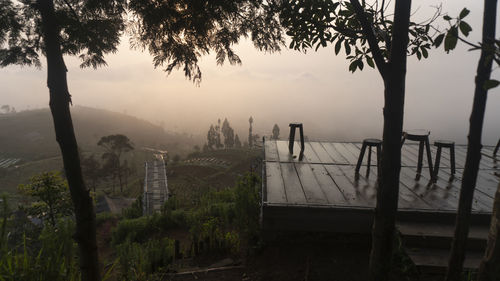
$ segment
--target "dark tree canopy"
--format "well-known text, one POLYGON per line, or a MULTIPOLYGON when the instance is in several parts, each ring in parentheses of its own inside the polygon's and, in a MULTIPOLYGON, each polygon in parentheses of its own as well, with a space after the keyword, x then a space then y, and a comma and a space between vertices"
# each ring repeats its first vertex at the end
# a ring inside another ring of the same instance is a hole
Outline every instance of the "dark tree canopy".
POLYGON ((116 51, 123 31, 128 25, 134 46, 149 50, 153 57, 155 67, 164 66, 167 73, 182 67, 187 77, 197 83, 201 82, 201 72, 197 63, 200 56, 207 54, 213 50, 217 56, 217 61, 220 65, 227 59, 232 63, 239 63, 240 59, 230 48, 243 37, 250 37, 258 49, 266 51, 277 51, 283 41, 279 22, 273 13, 267 13, 271 9, 267 1, 251 0, 174 0, 170 1, 104 0, 0 0, 0 68, 13 64, 41 66, 40 56, 45 56, 47 60, 47 84, 50 95, 50 108, 53 117, 56 139, 60 147, 71 196, 75 209, 76 230, 74 237, 79 245, 82 280, 101 280, 98 262, 95 213, 93 209, 93 203, 83 179, 78 148, 69 107, 71 98, 67 83, 67 72, 63 55, 74 55, 80 57, 82 67, 97 67, 105 64, 104 55, 116 51))
MULTIPOLYGON (((123 15, 126 7, 126 0, 108 0, 102 1, 94 0, 88 1, 72 0, 54 1, 55 12, 60 29, 61 47, 63 54, 70 55, 78 55, 82 61, 81 67, 97 67, 105 64, 104 55, 108 53, 116 52, 120 37, 125 26, 123 15)), ((39 3, 35 1, 24 0, 20 1, 0 0, 0 66, 4 67, 11 64, 40 66, 40 55, 45 54, 44 39, 42 34, 40 13, 37 11, 39 3)))
MULTIPOLYGON (((280 0, 281 6, 281 12, 280 16, 283 26, 287 29, 287 33, 292 39, 289 48, 305 51, 311 48, 317 49, 334 43, 335 54, 339 54, 340 50, 344 49, 346 57, 350 62, 349 71, 363 70, 365 63, 373 68, 377 67, 382 76, 386 75, 386 64, 390 59, 390 52, 392 44, 393 20, 389 19, 394 14, 386 12, 391 1, 376 1, 362 2, 346 0, 336 1, 330 0, 326 1, 320 0, 280 0), (364 29, 369 28, 374 32, 368 35, 364 29)), ((432 25, 442 11, 438 6, 435 14, 426 21, 420 23, 410 22, 409 29, 408 55, 416 55, 419 60, 428 57, 428 50, 432 47, 434 31, 432 25)))
POLYGON ((240 64, 241 60, 231 47, 238 43, 241 37, 250 37, 256 48, 263 51, 278 51, 283 41, 279 20, 275 17, 266 1, 256 0, 193 0, 153 1, 131 0, 128 7, 133 14, 131 28, 133 46, 140 47, 148 50, 153 57, 154 67, 165 67, 165 71, 169 74, 172 70, 181 68, 187 77, 195 82, 201 81, 201 71, 198 65, 198 58, 214 50, 218 64, 223 64, 226 59, 232 64, 240 64))
MULTIPOLYGON (((116 52, 120 38, 127 25, 133 46, 148 50, 153 57, 154 67, 163 67, 167 73, 180 68, 188 78, 197 83, 201 81, 201 71, 198 65, 199 58, 211 52, 215 52, 218 65, 228 60, 231 64, 238 64, 242 61, 232 48, 242 38, 250 38, 258 50, 271 52, 279 50, 284 41, 278 19, 267 1, 255 0, 218 1, 210 0, 141 1, 133 0, 128 3, 124 0, 92 0, 88 1, 76 0, 54 0, 54 6, 60 30, 61 45, 63 54, 80 56, 82 67, 96 67, 106 65, 104 54, 116 52), (129 17, 126 21, 125 12, 129 12, 129 17)), ((12 64, 41 66, 40 56, 45 54, 40 15, 37 1, 24 0, 18 1, 0 0, 0 68, 12 64)))

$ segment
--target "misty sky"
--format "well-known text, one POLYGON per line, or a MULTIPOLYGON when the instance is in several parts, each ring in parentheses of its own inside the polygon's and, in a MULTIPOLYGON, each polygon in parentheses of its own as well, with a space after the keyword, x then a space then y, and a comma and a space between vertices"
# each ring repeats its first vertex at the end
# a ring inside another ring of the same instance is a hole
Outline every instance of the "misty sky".
MULTIPOLYGON (((382 128, 383 86, 382 80, 376 70, 367 67, 363 72, 350 73, 343 52, 336 58, 332 46, 305 54, 285 49, 280 54, 266 54, 256 51, 250 42, 243 42, 235 48, 244 63, 240 66, 217 66, 213 56, 204 57, 201 64, 203 79, 199 88, 186 79, 180 71, 168 76, 160 69, 153 69, 150 54, 129 50, 126 37, 117 54, 107 56, 108 66, 98 70, 78 68, 78 59, 66 57, 68 69, 68 81, 74 104, 97 107, 126 113, 164 125, 167 130, 205 135, 210 123, 215 123, 219 117, 227 117, 243 140, 247 134, 248 116, 253 115, 255 131, 260 134, 270 134, 273 124, 278 123, 282 129, 282 136, 286 136, 289 122, 299 121, 304 123, 306 135, 313 139, 358 141, 366 137, 380 137, 382 128)), ((431 139, 451 139, 465 144, 474 86, 474 78, 479 52, 468 52, 462 43, 454 53, 446 54, 442 49, 430 51, 430 58, 419 62, 412 56, 408 61, 404 128, 425 128, 431 130, 431 139)), ((46 85, 46 69, 38 70, 34 68, 9 67, 0 70, 0 104, 8 104, 20 110, 47 106, 49 94, 46 85)), ((484 144, 494 144, 500 136, 500 87, 489 92, 484 134, 484 144)), ((476 42, 480 40, 482 1, 474 0, 456 0, 443 2, 443 10, 454 16, 465 6, 471 10, 468 21, 473 29, 470 39, 476 42)), ((438 1, 412 1, 416 18, 425 18, 431 10, 429 6, 438 1)), ((499 71, 495 70, 492 77, 499 79, 499 71)))

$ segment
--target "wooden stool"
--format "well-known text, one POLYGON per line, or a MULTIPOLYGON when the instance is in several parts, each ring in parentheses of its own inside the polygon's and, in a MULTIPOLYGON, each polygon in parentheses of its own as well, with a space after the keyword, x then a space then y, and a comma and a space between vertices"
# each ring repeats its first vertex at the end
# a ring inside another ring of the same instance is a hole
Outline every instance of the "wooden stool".
POLYGON ((436 158, 435 161, 434 168, 433 183, 437 182, 437 178, 439 170, 440 160, 442 148, 449 148, 450 150, 450 157, 451 175, 448 181, 452 181, 454 177, 455 171, 455 155, 454 142, 450 141, 440 140, 436 141, 435 141, 434 145, 437 146, 436 158))
POLYGON ((371 148, 375 146, 376 147, 377 159, 377 168, 381 167, 380 166, 379 164, 380 158, 380 152, 382 141, 378 139, 366 139, 364 140, 363 141, 362 146, 355 170, 355 173, 358 174, 360 169, 366 148, 368 145, 368 153, 367 166, 366 175, 367 179, 369 177, 371 161, 371 148))
POLYGON ((403 137, 401 143, 401 148, 406 140, 417 141, 419 142, 419 149, 417 169, 417 173, 415 179, 416 180, 420 179, 423 162, 423 149, 425 144, 427 156, 427 161, 429 166, 429 170, 430 174, 429 175, 432 181, 433 171, 432 160, 429 142, 430 131, 424 130, 414 130, 408 131, 403 132, 403 137))
POLYGON ((495 158, 500 146, 500 138, 495 148, 493 153, 493 157, 495 158))
POLYGON ((301 123, 290 123, 289 126, 290 126, 289 143, 289 153, 292 154, 293 154, 293 150, 295 138, 295 134, 296 128, 299 128, 300 137, 301 149, 299 157, 299 160, 302 160, 304 149, 304 141, 303 128, 303 124, 301 123))

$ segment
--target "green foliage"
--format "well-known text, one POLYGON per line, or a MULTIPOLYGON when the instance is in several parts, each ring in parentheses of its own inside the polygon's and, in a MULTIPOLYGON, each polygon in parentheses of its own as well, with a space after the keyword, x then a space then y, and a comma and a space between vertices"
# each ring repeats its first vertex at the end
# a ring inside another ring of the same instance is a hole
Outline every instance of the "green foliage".
POLYGON ((248 174, 239 180, 235 189, 235 206, 236 216, 235 216, 238 227, 242 233, 246 234, 249 239, 257 237, 260 231, 260 224, 259 220, 260 216, 261 202, 260 188, 261 184, 259 176, 258 178, 254 173, 248 174))
POLYGON ((129 219, 138 218, 142 216, 143 214, 143 198, 142 193, 134 202, 129 208, 126 208, 122 210, 122 214, 124 218, 129 219))
POLYGON ((99 227, 107 221, 112 220, 117 218, 116 215, 113 214, 109 212, 103 212, 101 213, 97 213, 96 216, 96 226, 99 227))
POLYGON ((4 248, 1 252, 0 259, 0 280, 9 280, 32 281, 30 280, 51 281, 80 280, 80 275, 78 265, 78 261, 75 256, 76 246, 71 237, 74 231, 74 225, 72 221, 68 220, 59 220, 57 224, 57 228, 50 225, 46 226, 36 241, 30 242, 25 235, 21 246, 8 249, 4 248))
MULTIPOLYGON (((96 1, 84 1, 74 0, 72 1, 54 1, 55 8, 61 35, 61 46, 64 54, 78 56, 82 60, 81 67, 97 67, 105 64, 104 54, 116 52, 121 34, 125 26, 123 15, 125 11, 126 0, 96 1)), ((43 53, 41 19, 36 1, 17 1, 1 0, 0 6, 0 68, 12 64, 41 66, 39 56, 43 53)))
MULTIPOLYGON (((433 45, 438 49, 444 41, 443 48, 448 53, 455 49, 459 40, 471 47, 469 50, 478 50, 483 49, 489 53, 487 57, 488 60, 494 60, 500 66, 500 40, 494 40, 490 42, 492 44, 474 44, 464 39, 464 37, 468 37, 473 28, 464 20, 470 12, 467 8, 463 8, 459 15, 459 16, 453 18, 448 15, 443 16, 443 19, 448 23, 449 27, 435 37, 433 45)), ((500 85, 500 81, 493 79, 488 79, 482 85, 485 91, 496 87, 500 85)))
MULTIPOLYGON (((373 32, 373 40, 386 62, 389 58, 392 40, 393 23, 384 12, 388 7, 382 5, 389 5, 389 2, 381 1, 376 1, 372 4, 355 1, 287 0, 281 2, 280 11, 281 23, 287 31, 286 34, 292 38, 289 48, 306 52, 310 48, 318 49, 333 43, 335 55, 339 54, 341 49, 344 49, 346 57, 350 62, 349 71, 363 70, 365 61, 372 68, 376 66, 373 46, 369 46, 370 42, 366 32, 373 32), (370 27, 370 31, 364 30, 361 19, 365 20, 370 27), (358 10, 355 4, 360 5, 358 10)), ((440 8, 438 8, 435 15, 423 23, 410 22, 408 51, 409 55, 416 55, 419 60, 428 57, 428 51, 431 47, 432 39, 430 32, 433 23, 440 12, 440 8)), ((381 61, 376 64, 384 63, 381 61)))
POLYGON ((134 149, 134 145, 127 136, 120 134, 110 135, 101 137, 97 144, 105 149, 105 153, 102 154, 102 159, 105 161, 102 168, 103 172, 111 174, 114 179, 115 175, 119 179, 120 191, 123 192, 123 186, 122 177, 129 172, 127 162, 122 163, 121 159, 124 153, 128 152, 134 149))
POLYGON ((141 217, 134 219, 124 219, 119 222, 117 226, 112 233, 112 244, 117 245, 122 243, 127 240, 133 242, 138 242, 140 243, 145 241, 149 238, 152 233, 159 233, 162 225, 163 225, 162 220, 164 221, 166 218, 158 214, 154 214, 156 215, 150 216, 141 217))
POLYGON ((4 192, 1 197, 2 201, 1 200, 0 213, 0 252, 2 252, 6 246, 7 239, 6 238, 7 222, 10 214, 7 195, 4 192))
MULTIPOLYGON (((120 263, 123 268, 128 264, 134 271, 127 273, 130 278, 137 278, 132 280, 145 280, 144 278, 153 278, 149 274, 153 273, 147 269, 152 264, 146 256, 150 254, 148 249, 150 241, 158 241, 159 237, 164 237, 173 228, 188 229, 194 246, 203 243, 203 252, 218 253, 238 253, 243 239, 248 239, 251 244, 257 241, 260 229, 259 225, 260 203, 260 179, 254 174, 247 174, 238 181, 237 185, 233 188, 209 192, 201 196, 199 204, 191 209, 178 209, 178 203, 173 196, 162 206, 162 212, 153 215, 130 219, 122 219, 112 233, 112 243, 119 253, 120 263), (130 266, 131 263, 136 263, 137 267, 130 266), (135 257, 127 259, 129 255, 135 257)), ((167 265, 165 258, 162 266, 167 265)), ((165 256, 163 253, 157 256, 165 256)))
POLYGON ((448 54, 452 50, 457 46, 458 39, 460 38, 460 33, 466 37, 467 37, 472 30, 471 26, 466 22, 465 23, 464 18, 471 12, 467 8, 463 8, 458 17, 453 18, 448 15, 444 15, 443 19, 448 22, 449 26, 444 32, 437 35, 435 39, 433 44, 436 48, 440 46, 444 40, 444 49, 448 54))
POLYGON ((127 241, 117 247, 117 254, 119 258, 120 271, 121 273, 120 280, 162 280, 158 277, 156 277, 152 274, 161 270, 165 270, 172 261, 174 256, 174 241, 167 238, 152 240, 142 243, 131 242, 127 241))
POLYGON ((57 218, 68 216, 73 214, 73 208, 67 183, 60 175, 58 172, 45 172, 34 176, 30 179, 30 183, 26 185, 19 185, 18 190, 24 194, 32 197, 35 201, 25 210, 30 214, 44 220, 48 219, 52 226, 55 226, 57 218))

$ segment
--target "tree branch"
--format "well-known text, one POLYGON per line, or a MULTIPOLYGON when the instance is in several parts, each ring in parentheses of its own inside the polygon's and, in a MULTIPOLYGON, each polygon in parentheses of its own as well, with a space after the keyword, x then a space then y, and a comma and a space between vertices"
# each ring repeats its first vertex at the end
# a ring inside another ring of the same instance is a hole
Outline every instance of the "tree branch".
POLYGON ((75 18, 80 25, 81 25, 81 23, 78 16, 76 12, 71 5, 67 0, 63 0, 64 2, 68 7, 75 18))
POLYGON ((355 39, 359 39, 361 37, 359 34, 359 33, 352 29, 339 28, 338 26, 332 25, 328 25, 328 27, 329 27, 343 35, 347 37, 355 39))
POLYGON ((366 15, 363 9, 358 0, 350 0, 350 1, 354 8, 356 13, 356 16, 362 27, 363 32, 368 42, 373 58, 382 77, 385 79, 386 73, 387 64, 381 51, 377 40, 375 35, 373 31, 373 25, 368 22, 366 15))

